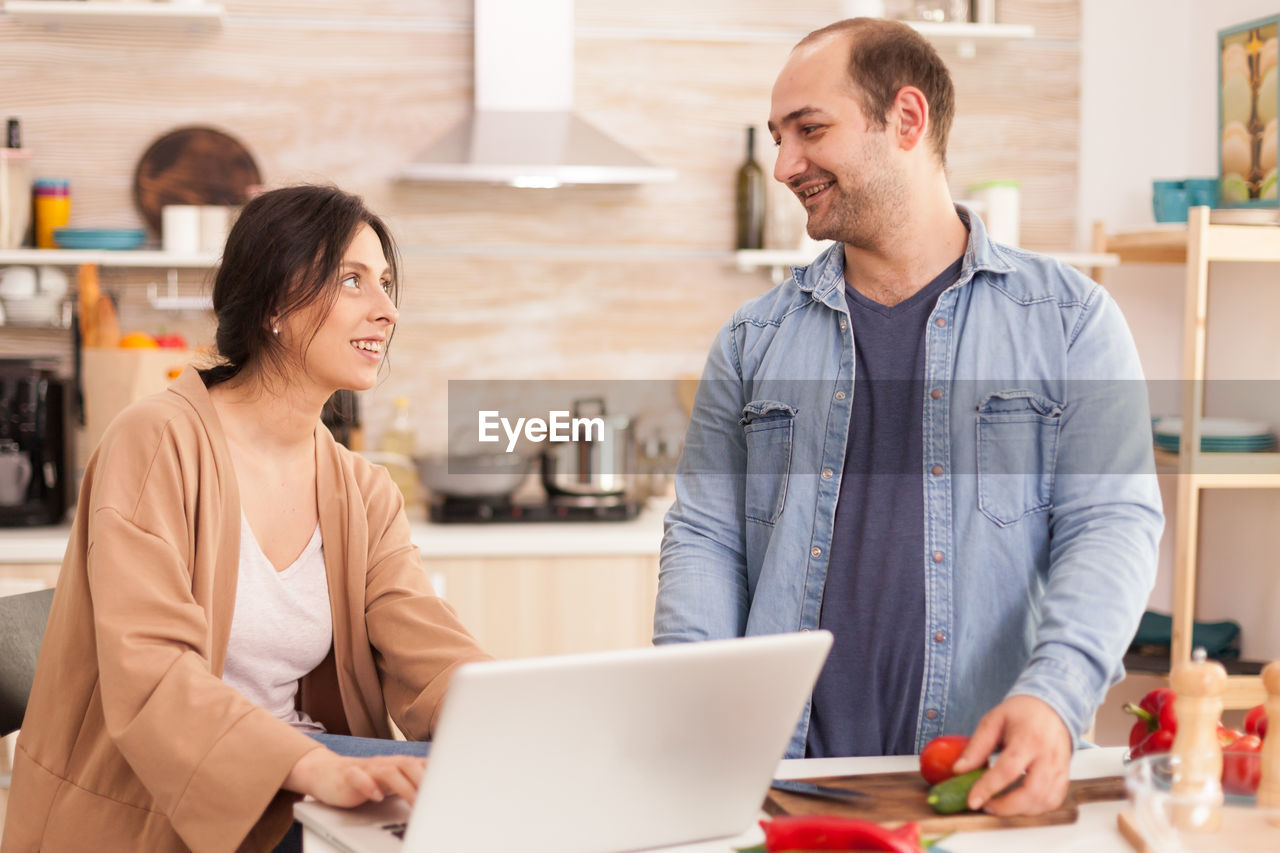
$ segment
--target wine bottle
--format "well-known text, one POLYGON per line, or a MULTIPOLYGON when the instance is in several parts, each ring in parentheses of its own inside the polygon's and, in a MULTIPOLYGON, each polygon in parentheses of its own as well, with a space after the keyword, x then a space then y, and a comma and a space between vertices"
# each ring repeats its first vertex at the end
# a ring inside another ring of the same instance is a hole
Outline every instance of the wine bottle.
POLYGON ((746 159, 737 172, 736 219, 736 249, 763 249, 765 210, 765 177, 763 169, 755 160, 755 127, 747 127, 747 152, 746 159))

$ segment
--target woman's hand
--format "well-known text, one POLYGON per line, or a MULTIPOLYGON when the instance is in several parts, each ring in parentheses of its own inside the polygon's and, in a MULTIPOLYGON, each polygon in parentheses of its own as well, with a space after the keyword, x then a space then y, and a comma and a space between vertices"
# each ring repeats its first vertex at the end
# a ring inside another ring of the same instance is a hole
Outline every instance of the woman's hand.
POLYGON ((323 747, 307 753, 296 762, 282 786, 286 790, 309 795, 329 806, 354 807, 369 801, 379 802, 389 795, 398 795, 412 804, 425 767, 425 758, 398 755, 363 757, 345 757, 323 747))

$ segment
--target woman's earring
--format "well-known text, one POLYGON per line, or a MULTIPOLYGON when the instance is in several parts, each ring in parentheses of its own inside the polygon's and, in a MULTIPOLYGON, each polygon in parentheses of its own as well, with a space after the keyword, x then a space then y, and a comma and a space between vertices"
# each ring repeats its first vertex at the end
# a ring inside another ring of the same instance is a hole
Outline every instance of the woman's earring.
POLYGON ((279 332, 279 328, 278 325, 273 325, 272 332, 273 334, 278 336, 279 332))

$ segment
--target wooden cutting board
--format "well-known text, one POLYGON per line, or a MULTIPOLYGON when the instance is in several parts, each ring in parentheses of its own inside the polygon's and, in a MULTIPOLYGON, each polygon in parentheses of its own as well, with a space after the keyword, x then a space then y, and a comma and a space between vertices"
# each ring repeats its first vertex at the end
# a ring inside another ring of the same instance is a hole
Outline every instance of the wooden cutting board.
POLYGON ((923 832, 930 834, 1066 824, 1077 821, 1079 804, 1124 799, 1126 795, 1123 778, 1118 776, 1071 781, 1067 798, 1060 809, 1036 816, 1000 817, 980 812, 969 812, 952 815, 939 815, 927 804, 926 797, 929 787, 917 771, 822 778, 806 780, 827 786, 862 792, 869 796, 855 801, 840 801, 773 790, 769 792, 763 807, 768 814, 828 814, 865 819, 890 826, 912 821, 918 822, 923 832))
POLYGON ((249 188, 261 183, 260 171, 252 155, 239 140, 215 128, 194 126, 176 129, 155 140, 142 155, 136 167, 134 181, 134 201, 150 228, 158 234, 161 228, 161 209, 171 204, 239 206, 247 202, 249 188))

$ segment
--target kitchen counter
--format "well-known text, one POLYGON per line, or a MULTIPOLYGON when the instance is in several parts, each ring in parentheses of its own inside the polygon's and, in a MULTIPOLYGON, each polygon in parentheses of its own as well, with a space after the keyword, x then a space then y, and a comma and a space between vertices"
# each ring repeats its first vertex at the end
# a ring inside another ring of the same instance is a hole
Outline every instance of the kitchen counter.
MULTIPOLYGON (((1128 805, 1122 800, 1081 805, 1077 822, 1066 825, 955 833, 946 837, 938 848, 953 853, 1023 853, 1036 850, 1077 851, 1084 853, 1134 853, 1116 827, 1116 815, 1128 805)), ((779 765, 775 778, 790 779, 906 771, 918 767, 917 756, 784 760, 779 765)), ((1081 779, 1118 775, 1122 773, 1123 748, 1078 750, 1071 763, 1071 779, 1081 779)), ((762 843, 762 832, 753 825, 738 837, 662 848, 662 853, 731 853, 739 848, 762 843)), ((304 832, 304 853, 337 853, 337 849, 311 832, 304 832)), ((330 808, 309 800, 295 806, 295 810, 324 810, 330 808)), ((407 820, 409 808, 400 801, 393 801, 399 810, 393 819, 407 820)), ((637 809, 644 809, 644 803, 637 803, 637 809)))
MULTIPOLYGON (((670 498, 650 499, 637 518, 626 521, 540 522, 476 524, 434 524, 422 518, 411 520, 411 536, 425 560, 445 558, 541 556, 657 556, 661 542, 663 517, 670 504, 670 498)), ((0 564, 61 563, 70 533, 68 524, 46 527, 0 529, 0 564)))

